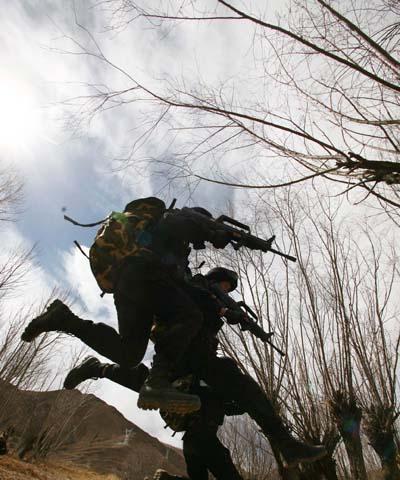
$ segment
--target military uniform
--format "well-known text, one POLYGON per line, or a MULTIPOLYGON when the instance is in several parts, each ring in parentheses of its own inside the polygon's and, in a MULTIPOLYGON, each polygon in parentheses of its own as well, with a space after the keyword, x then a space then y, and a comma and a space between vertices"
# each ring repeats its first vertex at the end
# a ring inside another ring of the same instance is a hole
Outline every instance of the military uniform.
POLYGON ((208 480, 208 471, 212 473, 217 480, 243 480, 233 462, 229 450, 224 446, 218 438, 217 433, 218 429, 223 423, 225 415, 232 414, 238 415, 243 413, 238 407, 230 402, 225 402, 210 388, 197 385, 191 391, 199 396, 201 400, 202 406, 199 412, 192 414, 193 420, 189 424, 183 437, 183 451, 186 462, 188 475, 191 480, 208 480))
MULTIPOLYGON (((193 374, 207 383, 215 395, 225 402, 235 401, 243 411, 247 412, 257 423, 265 435, 272 439, 283 455, 288 465, 291 466, 303 461, 314 461, 326 453, 323 447, 313 447, 302 443, 292 437, 275 411, 271 403, 257 383, 248 375, 241 372, 237 365, 232 359, 218 357, 216 353, 218 343, 217 334, 223 323, 219 316, 220 306, 208 289, 208 282, 214 279, 196 276, 191 284, 179 282, 179 297, 189 310, 183 308, 178 316, 184 325, 186 321, 185 313, 189 312, 192 320, 199 311, 198 323, 191 332, 181 336, 179 323, 172 327, 168 317, 161 312, 156 319, 156 328, 154 334, 157 356, 170 359, 168 372, 176 377, 193 374), (182 338, 194 340, 189 344, 180 345, 182 338), (173 355, 181 361, 172 364, 171 359, 173 355), (191 312, 189 305, 194 305, 191 312)), ((112 360, 119 354, 115 348, 110 356, 106 354, 110 339, 107 335, 101 338, 101 345, 97 345, 99 337, 92 343, 84 340, 87 344, 112 360)), ((130 277, 129 263, 128 262, 122 289, 127 289, 125 295, 129 295, 129 279, 135 282, 135 276, 130 277)), ((92 322, 83 322, 75 317, 75 322, 94 328, 92 322)), ((121 368, 128 372, 128 362, 120 362, 121 368)), ((161 301, 167 303, 174 298, 163 296, 161 301)), ((121 345, 122 339, 117 340, 114 335, 113 343, 121 345)), ((161 306, 152 304, 153 314, 161 306)), ((131 313, 127 301, 127 319, 131 313)), ((187 326, 192 324, 190 319, 188 323, 182 327, 184 332, 187 326)), ((179 311, 179 307, 173 309, 172 315, 179 311)), ((82 340, 84 336, 77 334, 82 340)), ((153 300, 158 303, 158 297, 153 300)), ((141 313, 136 309, 136 314, 141 313)), ((87 339, 93 341, 93 337, 87 339)), ((141 392, 146 385, 147 379, 141 392)), ((119 369, 115 368, 114 373, 119 369)))
MULTIPOLYGON (((303 461, 313 461, 325 455, 326 451, 322 446, 316 447, 305 444, 292 437, 287 428, 277 414, 271 402, 256 381, 250 376, 241 371, 235 361, 227 357, 217 357, 217 351, 218 341, 217 334, 222 325, 222 321, 219 315, 220 308, 217 299, 213 299, 217 306, 213 308, 210 302, 210 294, 204 304, 204 292, 209 292, 209 285, 219 278, 198 275, 193 278, 190 295, 204 312, 204 325, 181 361, 179 375, 194 374, 208 384, 214 394, 224 402, 229 402, 233 401, 256 422, 267 437, 272 440, 282 453, 287 464, 291 466, 303 461), (193 288, 194 285, 201 288, 193 288)), ((159 328, 162 337, 163 328, 159 328)), ((159 344, 162 345, 162 340, 158 339, 159 344)))
MULTIPOLYGON (((237 406, 231 402, 225 402, 219 397, 207 386, 201 386, 199 381, 191 378, 185 390, 198 395, 201 400, 201 407, 199 411, 186 415, 179 415, 162 412, 163 417, 168 425, 176 431, 184 431, 183 442, 183 452, 186 463, 188 476, 192 480, 208 480, 208 472, 212 473, 217 480, 243 480, 232 461, 229 450, 223 446, 217 436, 218 427, 223 423, 224 415, 237 415, 242 413, 237 406)), ((148 373, 148 369, 142 364, 132 370, 116 364, 102 364, 91 356, 69 373, 64 384, 69 388, 75 387, 78 383, 90 378, 105 378, 124 386, 139 393, 148 373)), ((171 478, 165 473, 164 477, 171 478)))
POLYGON ((30 322, 22 336, 23 341, 31 341, 42 332, 56 330, 72 334, 102 355, 127 368, 133 367, 142 361, 147 347, 154 317, 162 319, 166 327, 162 339, 163 345, 159 346, 156 339, 152 371, 140 393, 138 404, 141 408, 157 408, 161 406, 184 411, 199 409, 200 403, 194 396, 175 395, 166 380, 167 374, 179 364, 186 348, 201 329, 203 318, 202 312, 185 290, 185 283, 188 267, 189 243, 199 245, 206 240, 223 247, 227 242, 214 232, 207 231, 200 223, 166 210, 163 202, 155 197, 129 202, 122 214, 112 214, 110 221, 101 228, 91 249, 91 267, 101 287, 113 292, 118 318, 119 333, 107 325, 79 319, 59 300, 52 303, 47 312, 30 322), (104 262, 99 253, 109 253, 109 260, 104 262), (134 238, 126 233, 132 223, 134 238), (150 227, 142 231, 139 227, 144 224, 150 227), (120 252, 115 253, 114 245, 120 246, 120 252), (119 258, 122 252, 128 252, 127 256, 119 258), (106 232, 112 241, 105 240, 106 232), (124 218, 124 223, 118 223, 120 218, 124 218), (134 215, 140 209, 140 215, 134 215))
MULTIPOLYGON (((326 453, 322 447, 312 447, 298 441, 291 436, 274 409, 270 401, 254 379, 240 370, 235 362, 231 358, 217 356, 217 334, 223 323, 219 316, 220 306, 215 298, 209 293, 208 282, 214 279, 197 275, 186 287, 186 291, 204 313, 204 321, 202 327, 174 373, 177 378, 192 374, 198 379, 204 380, 210 388, 212 402, 204 395, 208 391, 194 390, 201 397, 204 404, 200 412, 206 415, 211 411, 213 421, 199 421, 190 426, 185 435, 186 448, 184 449, 190 465, 193 465, 193 476, 197 471, 199 480, 205 475, 204 458, 208 458, 207 464, 208 469, 221 467, 220 476, 227 472, 232 464, 229 460, 229 454, 217 439, 216 433, 219 423, 215 426, 215 418, 221 419, 221 413, 210 406, 223 405, 222 418, 225 414, 224 408, 233 401, 244 412, 248 413, 256 422, 267 437, 274 440, 275 445, 280 449, 289 465, 294 465, 302 461, 313 461, 326 453)), ((136 390, 137 383, 129 379, 133 372, 119 366, 107 367, 103 376, 136 390)), ((161 350, 169 344, 162 338, 168 330, 161 319, 156 319, 156 327, 153 334, 161 350)))

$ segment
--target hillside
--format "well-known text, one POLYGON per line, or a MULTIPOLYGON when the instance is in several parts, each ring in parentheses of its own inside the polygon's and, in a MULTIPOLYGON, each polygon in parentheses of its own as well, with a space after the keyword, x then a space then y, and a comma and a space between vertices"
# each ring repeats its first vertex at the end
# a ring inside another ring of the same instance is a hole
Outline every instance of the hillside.
POLYGON ((118 480, 118 477, 113 474, 99 474, 84 468, 81 468, 66 464, 48 463, 41 463, 33 464, 22 461, 7 455, 8 456, 0 457, 0 479, 3 480, 118 480))
MULTIPOLYGON (((144 476, 153 474, 155 469, 161 467, 177 474, 185 471, 183 458, 179 451, 160 442, 123 417, 117 410, 93 395, 83 394, 77 390, 69 391, 65 390, 49 392, 22 391, 7 383, 0 382, 0 430, 11 426, 14 431, 9 442, 12 452, 29 462, 38 461, 60 465, 72 464, 87 468, 101 474, 114 474, 122 480, 143 480, 144 476)), ((4 458, 0 464, 4 471, 4 458)), ((79 477, 69 476, 71 480, 79 477)), ((49 476, 42 479, 53 479, 49 476)))

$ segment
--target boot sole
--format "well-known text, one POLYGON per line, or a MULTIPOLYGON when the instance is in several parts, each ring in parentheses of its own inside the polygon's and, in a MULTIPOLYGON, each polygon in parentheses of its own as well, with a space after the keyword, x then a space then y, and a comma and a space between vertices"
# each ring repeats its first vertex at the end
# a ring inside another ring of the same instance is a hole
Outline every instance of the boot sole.
POLYGON ((138 407, 144 410, 156 410, 161 409, 166 411, 170 413, 185 414, 191 413, 199 410, 201 406, 200 400, 197 402, 182 400, 174 399, 146 398, 143 399, 139 397, 137 404, 138 407))

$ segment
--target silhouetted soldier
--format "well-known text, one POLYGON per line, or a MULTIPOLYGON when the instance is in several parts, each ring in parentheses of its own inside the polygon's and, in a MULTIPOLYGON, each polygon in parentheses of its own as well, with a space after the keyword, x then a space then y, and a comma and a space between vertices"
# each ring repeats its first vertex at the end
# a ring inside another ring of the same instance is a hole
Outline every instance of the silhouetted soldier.
MULTIPOLYGON (((203 311, 204 315, 204 321, 200 330, 183 358, 179 368, 175 369, 176 378, 194 374, 197 379, 202 380, 210 387, 214 397, 218 398, 225 405, 232 401, 244 412, 248 413, 256 422, 267 437, 271 439, 281 452, 287 465, 293 466, 301 462, 313 462, 327 453, 323 446, 310 446, 292 437, 287 428, 277 414, 268 398, 254 379, 240 370, 235 362, 231 358, 217 356, 217 349, 218 343, 217 334, 223 324, 221 314, 228 316, 233 321, 229 311, 221 311, 221 307, 216 298, 211 295, 209 290, 213 283, 217 283, 226 293, 235 289, 237 285, 237 274, 230 270, 217 267, 204 276, 196 275, 187 287, 186 291, 203 311)), ((66 388, 72 388, 85 379, 93 377, 106 377, 136 391, 132 383, 132 375, 136 378, 140 373, 137 368, 133 371, 119 365, 106 365, 102 368, 98 368, 91 359, 82 368, 73 370, 68 376, 65 383, 66 388)), ((156 319, 153 335, 161 349, 167 344, 163 336, 168 330, 161 320, 156 319)))
MULTIPOLYGON (((224 248, 230 240, 224 231, 208 229, 200 222, 175 210, 167 210, 163 201, 154 196, 129 202, 122 213, 112 212, 99 231, 91 248, 89 256, 93 273, 102 291, 113 294, 118 317, 119 333, 109 326, 79 319, 59 300, 55 300, 42 315, 32 320, 23 333, 22 340, 30 342, 41 333, 54 330, 73 334, 100 353, 115 362, 128 368, 138 365, 142 360, 146 350, 154 316, 162 318, 166 327, 163 340, 167 345, 160 350, 155 342, 155 354, 151 371, 140 391, 138 406, 145 409, 163 408, 173 411, 189 412, 200 408, 199 397, 174 390, 168 380, 168 375, 180 362, 185 350, 202 326, 203 316, 200 310, 184 289, 188 268, 189 242, 203 248, 205 241, 210 241, 216 248, 224 248)), ((208 213, 204 210, 196 208, 197 212, 208 213)), ((189 213, 194 209, 186 209, 189 213)))

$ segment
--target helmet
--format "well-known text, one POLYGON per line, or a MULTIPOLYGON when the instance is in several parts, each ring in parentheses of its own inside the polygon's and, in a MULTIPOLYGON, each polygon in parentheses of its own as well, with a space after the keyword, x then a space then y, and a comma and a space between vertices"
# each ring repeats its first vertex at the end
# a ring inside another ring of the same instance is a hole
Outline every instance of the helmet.
POLYGON ((205 276, 208 280, 213 282, 228 281, 231 285, 231 289, 228 291, 232 291, 237 288, 238 280, 238 274, 233 271, 223 267, 215 267, 208 272, 205 276))
POLYGON ((140 198, 132 201, 125 206, 124 212, 131 212, 135 213, 138 211, 143 211, 143 213, 149 213, 155 216, 159 217, 163 214, 166 209, 165 203, 161 200, 156 197, 149 197, 145 198, 140 198))
POLYGON ((208 217, 209 218, 213 218, 212 214, 206 209, 202 207, 189 207, 193 210, 199 213, 208 217))

